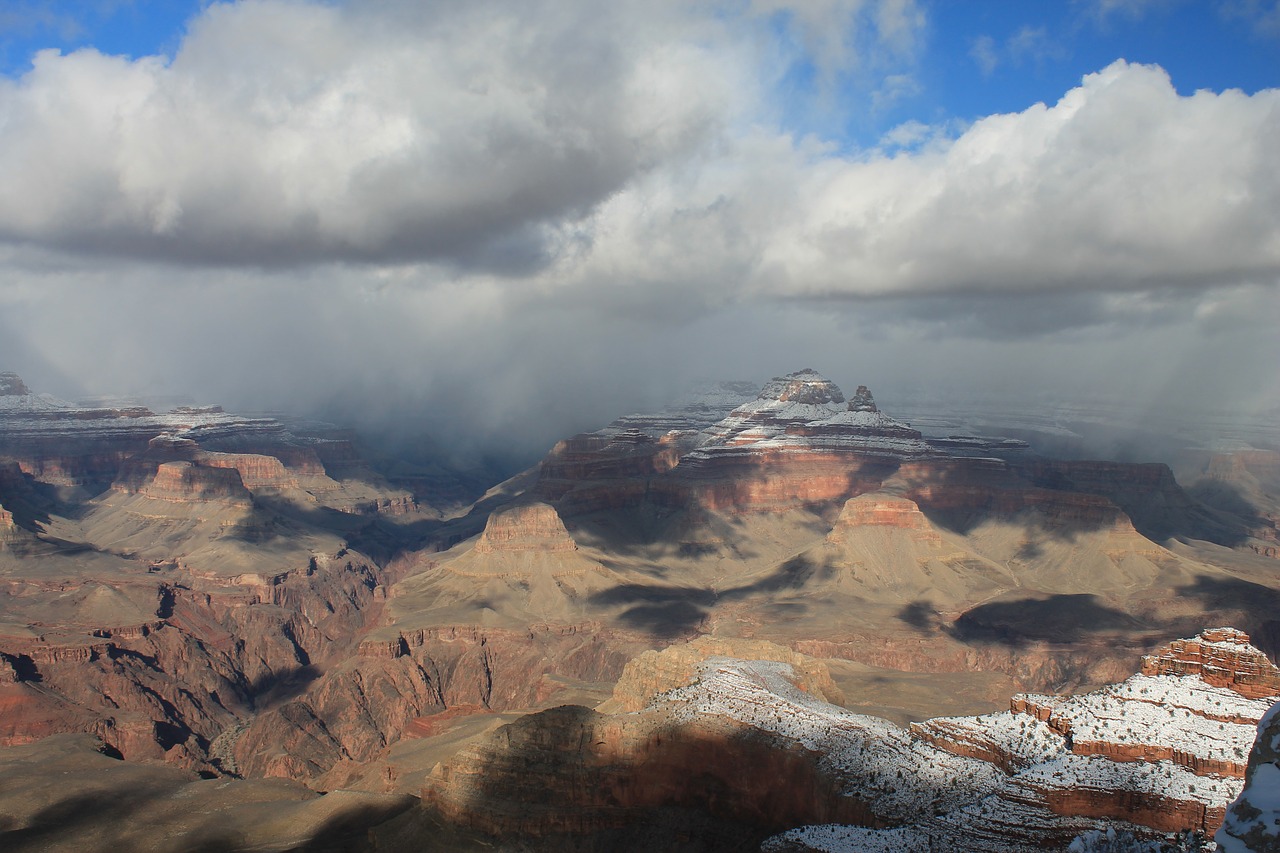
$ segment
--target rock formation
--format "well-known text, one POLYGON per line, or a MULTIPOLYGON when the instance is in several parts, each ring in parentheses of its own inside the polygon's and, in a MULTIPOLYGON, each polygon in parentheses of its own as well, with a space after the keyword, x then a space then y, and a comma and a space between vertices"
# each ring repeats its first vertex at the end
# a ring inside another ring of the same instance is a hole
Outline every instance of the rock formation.
POLYGON ((12 397, 29 396, 31 392, 16 373, 10 372, 0 372, 0 397, 12 397))
POLYGON ((1245 772, 1244 760, 1256 724, 1276 697, 1257 698, 1247 686, 1280 674, 1240 631, 1213 628, 1190 640, 1176 642, 1144 661, 1143 672, 1117 685, 1076 697, 1015 695, 1009 713, 973 718, 932 719, 912 726, 914 736, 952 754, 988 761, 1010 775, 971 803, 916 824, 887 831, 818 826, 789 832, 772 841, 766 849, 843 851, 920 850, 946 845, 968 850, 1011 850, 1061 849, 1098 819, 1147 836, 1192 831, 1207 837, 1223 822, 1227 803, 1239 792, 1245 772), (1202 679, 1202 647, 1217 643, 1233 647, 1217 660, 1215 684, 1202 679))
POLYGON ((497 552, 537 551, 547 553, 573 552, 577 549, 555 509, 543 502, 500 509, 489 516, 484 532, 473 548, 477 554, 490 554, 497 552))
POLYGON ((945 848, 986 851, 1062 850, 1081 833, 1115 826, 1150 839, 1177 832, 1213 833, 1242 784, 1243 756, 1269 703, 1208 683, 1195 674, 1138 675, 1098 692, 1072 697, 1016 696, 1009 712, 970 718, 933 719, 904 729, 827 704, 803 689, 830 681, 822 664, 766 644, 702 642, 644 654, 629 664, 603 714, 571 706, 526 717, 466 749, 432 773, 422 796, 450 820, 496 834, 592 833, 644 820, 660 807, 683 806, 762 828, 806 820, 802 815, 839 814, 844 816, 782 833, 765 845, 765 850, 922 850, 945 848), (729 648, 740 653, 762 652, 770 659, 746 660, 715 655, 729 648))
POLYGON ((1176 640, 1167 647, 1143 658, 1142 674, 1150 676, 1171 675, 1175 676, 1194 675, 1214 686, 1228 689, 1251 699, 1259 699, 1280 695, 1280 674, 1265 655, 1249 644, 1248 634, 1229 628, 1208 629, 1191 640, 1176 640))
POLYGON ((1280 849, 1280 703, 1270 709, 1258 723, 1256 739, 1249 755, 1244 787, 1235 801, 1227 809, 1225 819, 1214 838, 1221 853, 1277 853, 1280 849))

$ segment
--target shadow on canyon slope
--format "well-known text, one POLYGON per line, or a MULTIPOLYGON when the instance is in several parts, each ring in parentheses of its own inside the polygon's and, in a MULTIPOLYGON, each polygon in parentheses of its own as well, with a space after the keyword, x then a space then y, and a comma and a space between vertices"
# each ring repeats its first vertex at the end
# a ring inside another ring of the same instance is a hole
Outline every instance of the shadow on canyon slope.
POLYGON ((419 839, 417 844, 386 848, 371 841, 371 830, 412 809, 417 803, 417 798, 406 796, 397 800, 353 806, 339 811, 319 826, 311 835, 310 840, 292 850, 298 853, 357 853, 361 851, 390 849, 419 851, 426 849, 419 839))
POLYGON ((600 607, 629 606, 618 617, 619 622, 628 627, 660 638, 669 639, 695 633, 709 612, 716 599, 715 591, 697 587, 675 587, 632 583, 616 586, 591 595, 589 599, 591 605, 600 607))
POLYGON ((257 678, 250 683, 248 691, 255 709, 261 711, 292 700, 307 691, 311 684, 320 678, 322 674, 319 668, 309 663, 290 668, 284 668, 268 672, 257 678))
POLYGON ((1176 588, 1177 594, 1196 599, 1222 621, 1249 633, 1254 644, 1274 660, 1280 655, 1280 590, 1232 577, 1202 575, 1197 575, 1193 583, 1176 588))
MULTIPOLYGON (((156 784, 133 785, 71 794, 53 802, 31 817, 28 826, 0 834, 0 847, 11 853, 33 853, 50 850, 131 850, 138 849, 128 836, 145 829, 148 811, 172 792, 167 786, 156 784)), ((182 850, 202 853, 218 853, 240 849, 235 834, 222 828, 208 827, 185 836, 182 850)), ((155 849, 174 849, 160 843, 155 849)))
MULTIPOLYGON (((591 595, 589 601, 593 607, 631 606, 617 617, 626 626, 666 640, 695 633, 717 603, 739 600, 753 596, 802 591, 808 584, 832 578, 838 570, 830 561, 820 564, 805 555, 798 555, 784 562, 769 574, 751 583, 731 587, 718 591, 710 588, 687 586, 678 587, 633 583, 616 586, 591 595)), ((767 605, 777 609, 777 615, 798 615, 805 605, 795 602, 767 605)))
MULTIPOLYGON (((215 810, 213 819, 199 811, 192 812, 183 795, 191 788, 149 783, 140 787, 122 787, 78 793, 57 800, 32 817, 28 827, 6 832, 0 822, 0 846, 13 853, 58 850, 182 851, 186 853, 218 853, 262 849, 286 849, 308 853, 361 853, 374 850, 413 851, 431 849, 420 840, 386 847, 373 843, 370 831, 415 807, 418 798, 406 796, 374 803, 364 802, 339 807, 329 818, 309 830, 301 844, 286 834, 294 830, 287 821, 275 830, 282 837, 262 839, 263 827, 242 823, 233 810, 215 810)), ((285 811, 298 808, 302 803, 289 800, 280 804, 285 811)), ((253 805, 255 790, 245 788, 246 805, 253 805)), ((248 812, 260 820, 262 811, 254 809, 248 812)))
POLYGON ((1242 488, 1236 484, 1219 480, 1201 480, 1184 489, 1188 496, 1202 505, 1234 517, 1249 528, 1269 526, 1271 522, 1264 515, 1262 510, 1249 499, 1242 488))
POLYGON ((948 623, 925 601, 910 602, 896 614, 899 620, 924 634, 944 634, 963 643, 997 644, 1016 648, 1032 643, 1076 643, 1098 634, 1114 635, 1118 633, 1135 634, 1144 633, 1148 627, 1127 613, 1104 605, 1093 594, 1060 594, 1044 597, 990 602, 970 609, 953 622, 948 623))
MULTIPOLYGON (((1065 462, 1036 459, 1020 462, 1002 470, 943 466, 913 481, 907 495, 923 491, 917 501, 922 512, 937 526, 965 536, 986 522, 1000 520, 1022 526, 1030 533, 1063 541, 1074 541, 1080 534, 1109 529, 1123 514, 1140 534, 1158 544, 1171 539, 1197 539, 1232 548, 1241 546, 1249 539, 1248 520, 1257 517, 1255 512, 1233 513, 1200 503, 1177 483, 1167 466, 1156 463, 1121 465, 1114 463, 1065 462)), ((1223 483, 1223 490, 1234 495, 1219 497, 1237 510, 1249 504, 1236 489, 1223 483)))
POLYGON ((760 730, 712 721, 704 725, 677 724, 644 715, 620 721, 579 706, 562 706, 522 718, 497 730, 482 742, 455 757, 424 793, 426 804, 438 803, 454 826, 522 839, 519 847, 498 843, 499 849, 541 851, 664 850, 699 851, 756 850, 767 836, 797 825, 838 822, 869 825, 876 819, 865 802, 842 794, 842 785, 823 771, 811 752, 784 743, 760 730))

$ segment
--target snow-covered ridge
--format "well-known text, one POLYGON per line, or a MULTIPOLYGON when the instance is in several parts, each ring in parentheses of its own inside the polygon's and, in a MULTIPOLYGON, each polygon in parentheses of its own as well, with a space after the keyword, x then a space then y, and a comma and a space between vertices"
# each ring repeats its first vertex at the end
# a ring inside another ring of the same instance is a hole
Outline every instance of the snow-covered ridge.
MULTIPOLYGON (((796 828, 769 840, 765 850, 890 851, 945 849, 984 851, 1032 851, 1058 848, 1080 833, 1114 828, 1150 838, 1187 829, 1211 835, 1243 786, 1243 758, 1252 743, 1257 722, 1280 697, 1250 698, 1228 686, 1209 684, 1197 674, 1136 675, 1122 683, 1080 696, 1017 696, 1009 712, 973 717, 940 718, 904 728, 818 701, 793 686, 794 675, 787 664, 714 658, 703 662, 693 683, 656 697, 653 704, 665 703, 679 721, 714 714, 791 741, 819 755, 819 764, 839 781, 845 794, 865 802, 888 829, 828 826, 796 828)), ((1218 628, 1192 640, 1178 641, 1159 654, 1167 656, 1220 641, 1230 645, 1242 667, 1258 667, 1248 636, 1218 628)))
POLYGON ((704 429, 696 441, 697 448, 705 456, 741 455, 744 446, 748 453, 779 450, 822 450, 878 452, 896 456, 926 456, 935 453, 918 432, 878 410, 870 391, 863 385, 847 403, 839 387, 811 368, 769 380, 756 399, 740 405, 717 423, 704 429))
POLYGON ((168 412, 157 413, 141 406, 106 408, 80 405, 45 394, 33 394, 15 373, 0 373, 0 438, 9 441, 56 437, 89 438, 119 433, 165 435, 205 442, 226 436, 267 435, 284 439, 288 437, 284 426, 273 418, 241 416, 224 412, 220 407, 177 406, 168 412))
POLYGON ((918 819, 936 809, 958 806, 997 785, 1003 774, 988 762, 952 755, 913 737, 908 731, 879 718, 858 715, 816 699, 792 686, 795 676, 790 665, 776 662, 711 658, 700 665, 697 679, 692 684, 655 697, 654 703, 676 703, 675 719, 688 721, 700 715, 719 715, 797 742, 806 749, 820 754, 822 766, 842 780, 844 795, 874 803, 876 812, 897 821, 918 819))

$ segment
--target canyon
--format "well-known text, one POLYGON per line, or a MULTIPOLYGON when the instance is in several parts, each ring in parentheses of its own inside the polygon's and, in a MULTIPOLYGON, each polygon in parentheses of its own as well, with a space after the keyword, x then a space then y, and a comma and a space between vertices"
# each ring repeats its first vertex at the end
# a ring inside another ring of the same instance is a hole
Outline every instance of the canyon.
MULTIPOLYGON (((21 794, 22 781, 40 767, 87 767, 83 785, 99 791, 134 773, 154 821, 175 821, 227 848, 288 849, 322 838, 375 838, 381 849, 529 844, 716 849, 716 838, 795 849, 926 849, 932 843, 987 850, 1065 847, 1077 834, 1112 825, 1148 834, 1215 831, 1241 786, 1254 727, 1280 692, 1270 656, 1280 647, 1280 586, 1274 580, 1277 507, 1274 454, 1257 448, 1184 457, 1181 466, 1048 458, 1016 438, 927 434, 883 412, 865 386, 848 398, 831 380, 806 369, 757 386, 717 382, 664 412, 633 415, 558 443, 537 466, 479 494, 446 473, 377 471, 351 434, 332 425, 228 413, 215 406, 81 406, 34 393, 14 374, 0 374, 0 795, 11 817, 0 833, 20 849, 107 849, 108 815, 58 825, 58 790, 21 794), (209 782, 235 819, 195 825, 175 805, 209 782), (294 804, 269 832, 257 804, 270 800, 294 804), (871 754, 879 763, 863 777, 849 768, 871 754)), ((133 849, 184 849, 179 842, 129 837, 133 849)))

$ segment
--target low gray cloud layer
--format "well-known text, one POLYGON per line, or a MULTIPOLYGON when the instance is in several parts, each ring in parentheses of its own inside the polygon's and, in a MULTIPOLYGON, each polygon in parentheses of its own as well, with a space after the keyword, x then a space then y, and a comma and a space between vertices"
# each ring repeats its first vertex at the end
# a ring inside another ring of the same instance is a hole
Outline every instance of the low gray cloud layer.
POLYGON ((778 77, 801 50, 833 81, 874 70, 886 85, 861 92, 867 110, 890 84, 908 87, 924 16, 912 1, 723 4, 542 2, 308 4, 265 1, 208 7, 172 59, 44 53, 24 77, 0 83, 0 366, 25 371, 63 391, 193 390, 234 404, 328 406, 346 396, 395 411, 434 412, 439 428, 494 443, 523 428, 531 444, 656 397, 682 376, 715 371, 752 378, 829 359, 888 382, 1015 361, 1061 375, 1064 359, 1111 382, 1159 384, 1169 364, 1192 352, 1201 361, 1188 374, 1240 405, 1263 406, 1280 391, 1259 364, 1280 360, 1274 334, 1280 273, 1280 90, 1178 93, 1161 68, 1117 62, 1090 75, 1058 101, 956 127, 914 123, 886 136, 880 148, 849 150, 787 128, 778 77), (793 28, 793 40, 772 39, 780 19, 793 28))

